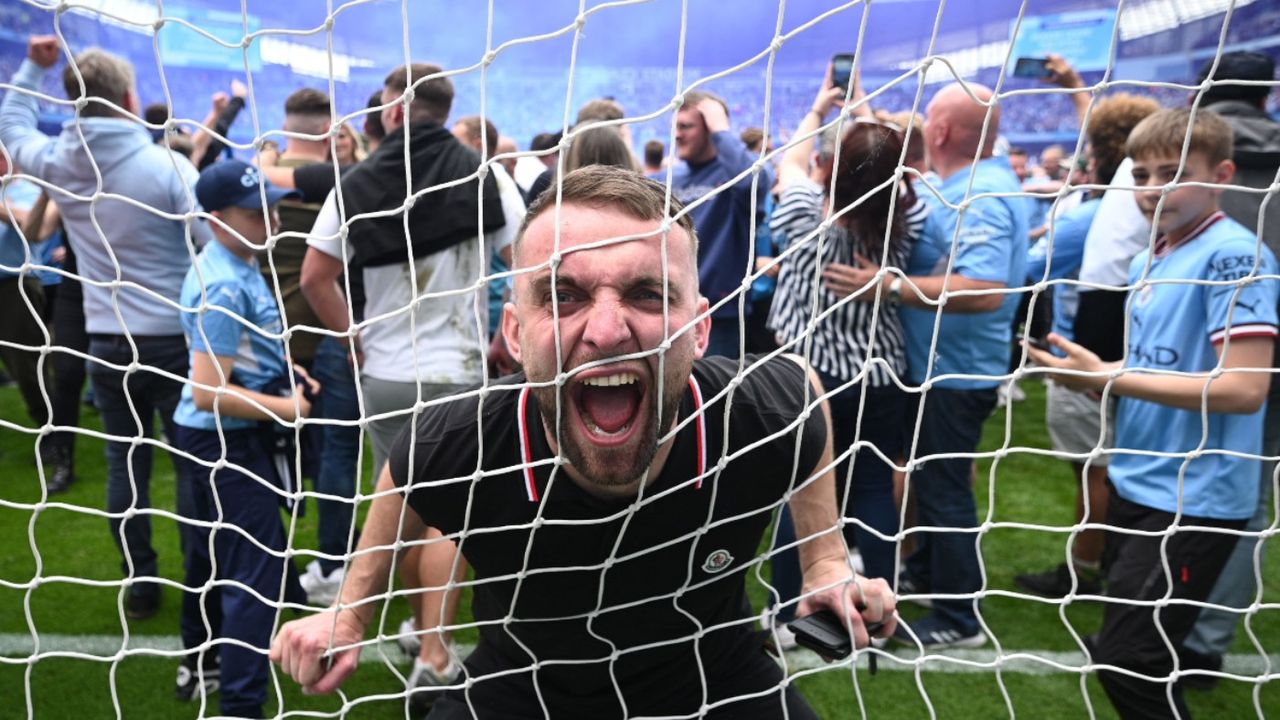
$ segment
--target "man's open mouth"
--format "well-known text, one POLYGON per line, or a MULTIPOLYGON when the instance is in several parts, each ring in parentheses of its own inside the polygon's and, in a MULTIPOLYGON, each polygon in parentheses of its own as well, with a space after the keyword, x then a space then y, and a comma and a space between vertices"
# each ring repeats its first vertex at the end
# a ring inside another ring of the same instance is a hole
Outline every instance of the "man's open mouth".
POLYGON ((574 384, 571 390, 572 402, 588 434, 598 441, 622 440, 632 428, 640 414, 644 399, 645 384, 640 375, 630 371, 618 371, 584 378, 574 384))

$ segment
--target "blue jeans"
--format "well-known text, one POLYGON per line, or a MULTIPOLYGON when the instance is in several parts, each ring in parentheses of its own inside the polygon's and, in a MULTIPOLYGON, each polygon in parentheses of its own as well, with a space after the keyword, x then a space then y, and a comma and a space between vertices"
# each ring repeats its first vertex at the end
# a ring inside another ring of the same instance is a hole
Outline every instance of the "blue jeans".
MULTIPOLYGON (((314 417, 330 420, 354 421, 360 417, 356 388, 346 349, 334 338, 326 337, 319 344, 313 364, 312 375, 322 386, 319 408, 314 417)), ((361 429, 355 425, 326 425, 317 426, 323 437, 319 467, 314 482, 316 492, 348 499, 354 498, 357 484, 361 429)), ((317 499, 319 551, 327 555, 342 556, 349 553, 354 509, 353 502, 317 499)), ((321 568, 326 574, 343 566, 342 560, 319 559, 321 568)))
POLYGON ((250 589, 271 601, 283 597, 286 559, 263 550, 258 544, 283 555, 286 544, 280 513, 280 498, 269 484, 277 482, 270 455, 263 448, 258 429, 224 431, 225 444, 216 432, 177 426, 176 445, 202 460, 214 461, 224 456, 257 477, 227 467, 214 474, 203 468, 197 471, 193 491, 194 520, 223 522, 225 526, 213 533, 210 555, 210 529, 196 528, 186 553, 187 587, 200 587, 211 578, 222 583, 203 594, 209 616, 209 630, 201 619, 184 612, 181 635, 187 648, 208 640, 235 639, 250 647, 229 643, 217 643, 221 661, 221 713, 237 717, 261 717, 267 689, 269 648, 275 619, 275 607, 256 598, 250 589))
MULTIPOLYGON (((138 362, 146 367, 128 374, 91 361, 89 370, 96 404, 106 433, 127 438, 154 438, 153 422, 158 413, 166 437, 172 442, 174 435, 173 413, 179 400, 183 382, 165 378, 150 369, 157 368, 185 378, 189 367, 186 343, 181 336, 134 336, 138 362)), ((118 516, 131 508, 144 511, 150 508, 150 481, 154 449, 148 444, 113 441, 107 443, 107 512, 114 514, 109 520, 111 536, 121 554, 123 572, 134 577, 157 575, 157 557, 151 541, 150 514, 140 513, 126 520, 118 516)), ((90 338, 89 353, 94 359, 126 366, 135 359, 125 336, 94 335, 90 338)), ((176 483, 177 512, 184 517, 190 515, 192 466, 186 461, 173 454, 176 483)), ((185 525, 180 533, 180 542, 185 550, 189 534, 185 525)))
MULTIPOLYGON (((848 546, 859 548, 864 564, 866 577, 893 580, 896 551, 895 541, 881 539, 866 528, 870 528, 891 538, 899 531, 899 517, 893 494, 893 466, 880 458, 868 445, 873 446, 891 460, 902 454, 904 423, 909 396, 894 385, 867 388, 865 405, 861 401, 861 383, 850 386, 829 398, 834 452, 837 457, 849 449, 856 440, 864 444, 853 457, 852 475, 848 458, 837 465, 835 480, 837 499, 844 499, 837 505, 845 510, 843 532, 848 546), (859 414, 862 418, 860 432, 858 426, 859 414)), ((823 373, 821 377, 825 389, 829 392, 841 386, 844 382, 823 373)))
MULTIPOLYGON (((917 525, 971 530, 977 526, 976 503, 971 481, 972 456, 980 441, 982 426, 996 404, 996 390, 954 390, 934 387, 920 400, 924 404, 914 459, 941 454, 961 453, 969 456, 931 459, 916 468, 908 478, 911 493, 917 499, 917 525)), ((918 534, 919 547, 906 562, 907 572, 931 592, 939 594, 965 594, 978 592, 981 582, 976 533, 939 530, 918 534)), ((964 634, 977 633, 976 599, 934 599, 934 614, 964 634)), ((914 430, 915 415, 909 412, 907 427, 914 430)))

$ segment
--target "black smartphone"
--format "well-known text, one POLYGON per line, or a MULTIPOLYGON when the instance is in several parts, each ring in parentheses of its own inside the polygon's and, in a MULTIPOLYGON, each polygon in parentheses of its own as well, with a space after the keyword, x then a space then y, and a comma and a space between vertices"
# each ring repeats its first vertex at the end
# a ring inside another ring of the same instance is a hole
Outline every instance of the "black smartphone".
MULTIPOLYGON (((798 644, 811 650, 828 659, 839 660, 849 656, 853 650, 852 640, 847 629, 840 621, 834 613, 828 610, 823 610, 795 620, 787 626, 794 634, 798 644)), ((867 623, 868 636, 874 636, 884 628, 884 622, 867 623)))
POLYGON ((1052 352, 1052 347, 1048 341, 1044 338, 1033 337, 1019 334, 1016 338, 1017 342, 1026 344, 1037 349, 1048 352, 1052 352))
POLYGON ((1016 60, 1013 72, 1014 77, 1024 78, 1043 79, 1051 77, 1053 73, 1047 68, 1048 58, 1021 57, 1016 60))
POLYGON ((834 87, 838 87, 843 89, 847 89, 852 76, 854 60, 854 55, 850 53, 837 53, 831 58, 832 72, 832 83, 834 87))

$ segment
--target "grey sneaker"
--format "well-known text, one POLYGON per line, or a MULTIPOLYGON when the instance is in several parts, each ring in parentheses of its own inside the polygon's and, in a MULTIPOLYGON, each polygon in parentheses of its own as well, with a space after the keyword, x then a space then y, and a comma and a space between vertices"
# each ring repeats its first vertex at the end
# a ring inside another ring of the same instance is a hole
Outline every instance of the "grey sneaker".
POLYGON ((427 713, 434 702, 440 698, 450 687, 459 685, 462 679, 462 667, 452 656, 448 665, 443 671, 437 671, 434 667, 418 658, 414 660, 413 668, 406 684, 410 711, 420 716, 427 713))

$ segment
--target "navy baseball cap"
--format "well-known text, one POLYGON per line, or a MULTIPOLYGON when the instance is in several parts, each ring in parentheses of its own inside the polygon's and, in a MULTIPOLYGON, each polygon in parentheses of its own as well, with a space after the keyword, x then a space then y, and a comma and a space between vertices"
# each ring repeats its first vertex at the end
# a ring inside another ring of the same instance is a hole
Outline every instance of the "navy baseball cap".
POLYGON ((262 209, 262 187, 264 187, 268 206, 273 206, 284 199, 301 197, 297 191, 273 187, 254 166, 237 159, 231 159, 214 163, 201 172, 195 187, 196 198, 206 213, 232 206, 249 209, 262 209))

